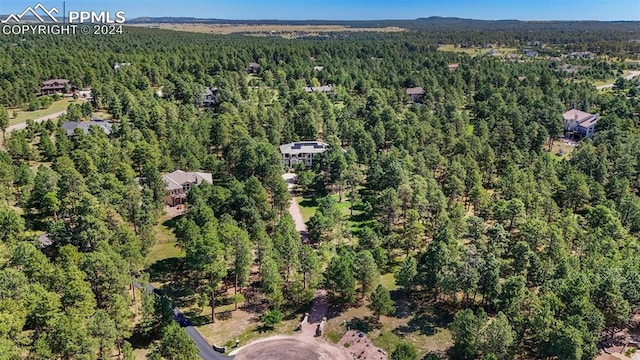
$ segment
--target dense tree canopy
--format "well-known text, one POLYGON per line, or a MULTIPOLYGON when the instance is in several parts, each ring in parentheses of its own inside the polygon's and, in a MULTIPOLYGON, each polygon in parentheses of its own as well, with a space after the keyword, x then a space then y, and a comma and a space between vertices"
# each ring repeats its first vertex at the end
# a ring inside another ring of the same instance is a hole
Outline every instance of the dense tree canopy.
MULTIPOLYGON (((632 312, 640 308, 640 148, 638 80, 618 81, 613 89, 600 93, 585 78, 607 77, 625 66, 598 59, 563 59, 589 68, 576 82, 546 57, 514 62, 499 57, 437 51, 438 42, 519 44, 523 40, 507 31, 343 35, 289 40, 128 29, 123 37, 0 37, 0 130, 4 130, 11 109, 35 101, 41 80, 66 77, 78 86, 92 86, 93 99, 72 104, 62 120, 81 120, 98 111, 112 115, 114 133, 109 137, 98 128, 68 136, 58 120, 27 124, 26 129, 9 133, 0 156, 0 350, 8 357, 101 359, 116 353, 131 357, 126 341, 134 330, 156 342, 150 358, 183 359, 194 353, 193 346, 171 319, 171 305, 166 298, 143 295, 137 321, 131 305, 131 284, 148 266, 148 256, 156 241, 153 228, 162 211, 165 192, 161 174, 179 169, 212 172, 214 182, 193 188, 186 197, 186 214, 176 221, 177 245, 186 252, 185 269, 194 288, 193 301, 212 309, 211 322, 215 322, 217 301, 232 287, 236 307, 242 293, 266 304, 269 316, 308 305, 321 286, 341 305, 365 300, 375 315, 394 315, 390 293, 380 282, 380 275, 392 272, 411 300, 439 305, 451 311, 454 358, 538 358, 587 359, 594 356, 603 330, 626 325, 632 312), (332 148, 299 176, 298 183, 317 205, 304 244, 287 209, 290 199, 278 144, 320 138, 332 148), (572 107, 601 115, 594 138, 582 141, 568 157, 558 156, 548 151, 562 136, 562 113, 572 107), (218 87, 220 100, 213 108, 198 107, 205 85, 218 87), (421 104, 410 103, 404 89, 417 85, 426 90, 421 104), (333 84, 331 94, 304 92, 304 85, 333 84), (261 65, 260 73, 248 77, 244 67, 253 60, 261 65), (112 64, 124 61, 132 64, 115 72, 112 64)), ((531 35, 554 44, 557 51, 584 50, 623 56, 637 44, 625 38, 626 31, 593 31, 572 42, 557 30, 539 31, 531 35)), ((391 357, 414 360, 415 348, 403 342, 391 357)))

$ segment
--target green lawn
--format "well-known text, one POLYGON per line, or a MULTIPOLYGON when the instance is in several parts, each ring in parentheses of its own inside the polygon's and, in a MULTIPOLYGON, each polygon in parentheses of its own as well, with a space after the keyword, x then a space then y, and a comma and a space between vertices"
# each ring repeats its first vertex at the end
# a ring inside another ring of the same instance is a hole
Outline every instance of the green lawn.
POLYGON ((594 86, 599 87, 597 86, 602 86, 615 83, 616 80, 621 77, 625 77, 631 74, 631 71, 627 70, 625 70, 621 76, 617 76, 603 80, 595 80, 592 82, 594 86))
POLYGON ((185 251, 176 246, 176 237, 173 231, 176 222, 179 217, 171 219, 167 216, 163 216, 154 227, 154 234, 156 241, 156 245, 152 248, 148 257, 149 263, 152 264, 158 261, 173 258, 181 258, 185 256, 185 251))
POLYGON ((30 119, 32 120, 67 110, 69 104, 76 102, 84 101, 82 100, 75 100, 71 98, 66 98, 61 100, 53 102, 49 108, 40 110, 32 111, 9 109, 8 111, 9 117, 9 124, 13 125, 25 122, 30 119), (17 113, 17 117, 13 117, 13 111, 15 110, 17 113))
POLYGON ((310 198, 306 198, 298 197, 297 199, 304 222, 308 222, 310 218, 314 215, 317 208, 317 204, 314 199, 310 198))
MULTIPOLYGON (((313 197, 308 197, 300 198, 299 196, 298 201, 304 221, 306 222, 314 215, 317 208, 317 198, 313 197)), ((340 197, 336 194, 330 195, 337 201, 338 207, 342 212, 345 216, 349 216, 350 212, 351 202, 347 199, 347 195, 343 193, 343 202, 338 202, 340 197)), ((354 216, 360 214, 360 211, 354 210, 354 216)))

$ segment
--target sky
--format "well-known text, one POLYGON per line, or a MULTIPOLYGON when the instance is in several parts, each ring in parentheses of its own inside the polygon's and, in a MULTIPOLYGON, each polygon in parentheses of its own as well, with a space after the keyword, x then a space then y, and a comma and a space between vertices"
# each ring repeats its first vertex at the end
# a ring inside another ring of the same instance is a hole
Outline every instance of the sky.
MULTIPOLYGON (((491 20, 508 19, 533 20, 640 20, 640 0, 415 0, 411 1, 407 0, 280 0, 66 0, 66 10, 125 11, 128 19, 144 16, 157 17, 161 16, 230 19, 264 19, 297 20, 319 19, 328 20, 414 19, 419 17, 442 16, 491 20)), ((39 0, 0 0, 0 14, 19 13, 28 6, 35 6, 39 0)), ((62 12, 62 0, 40 0, 48 8, 55 6, 62 12)))

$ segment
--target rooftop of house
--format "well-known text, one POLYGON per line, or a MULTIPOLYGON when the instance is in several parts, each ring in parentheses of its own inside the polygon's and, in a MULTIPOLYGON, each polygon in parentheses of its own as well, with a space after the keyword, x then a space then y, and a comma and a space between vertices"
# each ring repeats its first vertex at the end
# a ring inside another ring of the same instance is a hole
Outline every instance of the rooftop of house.
POLYGON ((589 120, 593 118, 597 118, 597 116, 577 109, 571 109, 563 114, 563 118, 569 121, 576 121, 577 123, 581 123, 587 120, 589 120))
POLYGON ((331 84, 327 85, 326 85, 315 87, 304 87, 303 89, 307 92, 309 93, 314 92, 329 92, 333 91, 333 88, 331 84))
POLYGON ((423 95, 424 93, 424 89, 421 87, 411 87, 413 88, 408 88, 406 89, 406 93, 409 95, 423 95))
POLYGON ((49 86, 62 84, 66 84, 70 82, 70 80, 66 79, 52 79, 44 81, 42 83, 43 86, 49 86))
POLYGON ((38 241, 41 248, 45 248, 52 245, 53 244, 53 240, 50 238, 48 233, 43 233, 45 234, 41 234, 38 238, 38 241))
POLYGON ((322 71, 324 68, 324 66, 314 66, 313 70, 316 71, 322 71))
POLYGON ((588 128, 594 126, 598 121, 598 117, 596 116, 592 116, 592 117, 578 124, 579 127, 588 128))
POLYGON ((329 149, 329 145, 323 142, 319 141, 305 141, 303 142, 296 142, 282 145, 279 147, 282 154, 291 154, 289 155, 304 153, 312 153, 310 154, 322 153, 329 149))
POLYGON ((198 185, 205 181, 212 185, 213 182, 211 173, 197 172, 185 172, 181 170, 176 170, 174 172, 162 175, 162 178, 166 186, 166 190, 176 190, 183 189, 183 185, 189 183, 198 185))
POLYGON ((459 65, 458 63, 451 63, 453 64, 449 64, 448 67, 449 70, 453 71, 458 70, 456 69, 460 66, 459 65))
POLYGON ((76 128, 82 129, 85 134, 89 132, 90 127, 96 126, 102 129, 106 135, 111 135, 113 131, 112 128, 112 124, 106 121, 96 119, 92 119, 94 120, 83 122, 78 122, 74 121, 64 122, 62 125, 63 129, 66 130, 67 136, 72 136, 76 128))
POLYGON ((130 66, 132 64, 130 63, 124 63, 116 62, 114 65, 114 69, 117 70, 122 67, 126 66, 130 66))
POLYGON ((204 96, 212 96, 216 91, 217 93, 218 89, 217 87, 206 87, 204 91, 204 96))
POLYGON ((248 68, 252 68, 250 69, 256 68, 260 68, 260 65, 258 63, 254 62, 250 62, 248 65, 248 68))

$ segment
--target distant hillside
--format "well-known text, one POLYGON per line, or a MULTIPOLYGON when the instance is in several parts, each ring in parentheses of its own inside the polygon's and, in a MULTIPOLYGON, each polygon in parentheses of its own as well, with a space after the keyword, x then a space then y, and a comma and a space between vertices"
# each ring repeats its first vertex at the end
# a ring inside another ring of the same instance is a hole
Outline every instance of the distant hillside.
POLYGON ((640 31, 640 21, 531 21, 509 20, 479 20, 450 17, 436 17, 420 18, 412 20, 278 20, 274 19, 252 20, 211 19, 188 17, 140 17, 126 21, 133 24, 164 23, 180 24, 185 23, 221 24, 275 25, 338 25, 352 27, 368 28, 375 27, 387 27, 392 26, 415 30, 458 30, 462 31, 475 30, 507 30, 511 29, 526 30, 566 30, 570 29, 574 31, 599 30, 640 31))

